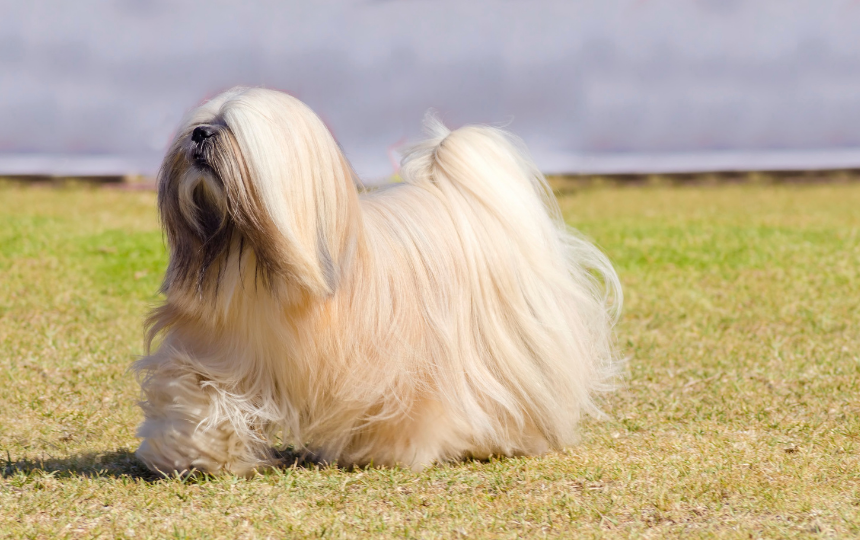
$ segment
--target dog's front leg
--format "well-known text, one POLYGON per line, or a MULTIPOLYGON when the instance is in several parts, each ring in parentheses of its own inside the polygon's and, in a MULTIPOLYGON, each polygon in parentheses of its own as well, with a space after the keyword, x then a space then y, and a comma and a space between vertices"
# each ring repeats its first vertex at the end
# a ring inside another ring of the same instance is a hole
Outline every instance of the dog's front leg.
POLYGON ((165 474, 195 470, 211 473, 230 473, 245 476, 256 469, 272 465, 273 458, 262 438, 249 436, 250 430, 238 430, 224 414, 225 401, 222 395, 219 403, 221 415, 217 415, 213 400, 214 388, 206 386, 202 377, 181 363, 156 356, 142 359, 137 369, 145 375, 141 383, 145 399, 141 404, 145 417, 136 435, 144 440, 135 454, 152 470, 165 474))

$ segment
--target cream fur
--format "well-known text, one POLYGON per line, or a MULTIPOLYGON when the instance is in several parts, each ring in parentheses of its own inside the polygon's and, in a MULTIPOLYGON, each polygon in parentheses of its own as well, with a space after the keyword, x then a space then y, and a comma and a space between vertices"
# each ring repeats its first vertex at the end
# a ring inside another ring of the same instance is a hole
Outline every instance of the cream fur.
POLYGON ((234 89, 201 106, 185 120, 165 161, 159 179, 159 204, 171 254, 163 289, 167 300, 150 317, 149 343, 160 341, 156 351, 135 364, 143 390, 145 419, 137 434, 144 439, 136 455, 152 469, 163 472, 197 470, 243 474, 277 463, 274 446, 291 446, 329 464, 405 466, 417 470, 437 462, 490 455, 534 455, 575 443, 581 414, 598 412, 591 397, 609 385, 613 372, 612 326, 621 306, 620 282, 606 257, 565 225, 544 179, 517 140, 499 129, 473 126, 450 132, 432 117, 425 122, 430 138, 413 148, 403 160, 401 183, 359 196, 350 167, 329 132, 309 108, 289 95, 263 89, 234 89), (207 126, 217 133, 200 145, 191 140, 197 126, 207 126))

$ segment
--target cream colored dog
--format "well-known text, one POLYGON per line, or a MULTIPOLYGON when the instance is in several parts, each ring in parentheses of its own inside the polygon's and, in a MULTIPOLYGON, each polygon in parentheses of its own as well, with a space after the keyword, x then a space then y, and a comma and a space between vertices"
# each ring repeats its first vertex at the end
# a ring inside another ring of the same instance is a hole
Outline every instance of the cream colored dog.
POLYGON ((574 443, 581 414, 595 411, 593 392, 607 386, 613 370, 611 328, 621 304, 620 284, 609 262, 597 249, 565 227, 546 182, 514 138, 495 128, 470 126, 451 132, 432 118, 426 122, 431 136, 404 157, 401 183, 359 196, 350 166, 322 122, 305 104, 283 93, 260 89, 233 89, 201 106, 187 117, 165 159, 159 177, 158 202, 171 256, 162 288, 167 300, 149 318, 148 345, 160 341, 156 351, 135 364, 145 396, 138 457, 159 472, 196 470, 242 474, 277 463, 275 447, 292 447, 326 463, 420 467, 470 456, 538 454, 574 443))

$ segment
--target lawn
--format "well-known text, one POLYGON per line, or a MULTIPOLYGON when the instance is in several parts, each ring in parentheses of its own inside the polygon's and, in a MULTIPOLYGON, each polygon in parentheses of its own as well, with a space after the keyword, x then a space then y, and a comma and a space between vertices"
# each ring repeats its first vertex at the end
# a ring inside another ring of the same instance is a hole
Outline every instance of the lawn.
POLYGON ((625 310, 617 331, 619 347, 629 360, 621 389, 602 398, 610 420, 585 422, 579 446, 541 457, 446 464, 418 474, 402 470, 347 470, 293 467, 250 478, 156 478, 135 460, 138 389, 127 367, 141 351, 143 317, 156 296, 166 259, 152 193, 0 186, 0 536, 46 538, 80 537, 275 538, 331 537, 500 538, 533 537, 860 537, 860 183, 788 185, 589 187, 559 197, 567 221, 595 240, 616 264, 625 290, 625 310))

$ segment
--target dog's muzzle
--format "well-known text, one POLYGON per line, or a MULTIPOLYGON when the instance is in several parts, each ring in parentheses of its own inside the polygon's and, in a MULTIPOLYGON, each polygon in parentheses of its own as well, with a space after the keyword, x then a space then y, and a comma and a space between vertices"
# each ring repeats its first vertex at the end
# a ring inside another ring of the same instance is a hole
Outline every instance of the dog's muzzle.
POLYGON ((211 140, 217 133, 217 129, 212 126, 202 125, 195 128, 192 133, 191 138, 192 143, 191 152, 191 156, 195 164, 201 168, 209 168, 208 158, 211 151, 211 140))
POLYGON ((205 140, 211 137, 215 134, 215 130, 209 126, 199 126, 194 129, 192 136, 192 141, 196 144, 200 144, 205 140))

